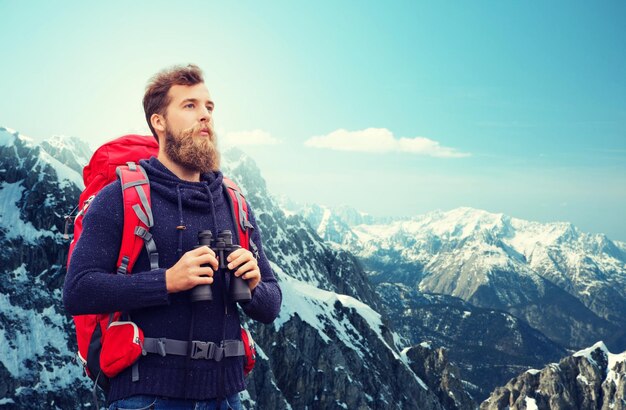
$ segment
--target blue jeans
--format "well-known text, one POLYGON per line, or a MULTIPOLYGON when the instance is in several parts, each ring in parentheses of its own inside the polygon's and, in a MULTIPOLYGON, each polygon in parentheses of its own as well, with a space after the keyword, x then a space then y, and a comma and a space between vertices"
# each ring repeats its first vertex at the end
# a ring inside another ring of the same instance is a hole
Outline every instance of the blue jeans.
POLYGON ((115 401, 109 406, 109 410, 203 410, 243 410, 238 392, 237 393, 222 400, 219 409, 217 407, 217 399, 202 401, 162 398, 156 396, 144 395, 133 396, 115 401))

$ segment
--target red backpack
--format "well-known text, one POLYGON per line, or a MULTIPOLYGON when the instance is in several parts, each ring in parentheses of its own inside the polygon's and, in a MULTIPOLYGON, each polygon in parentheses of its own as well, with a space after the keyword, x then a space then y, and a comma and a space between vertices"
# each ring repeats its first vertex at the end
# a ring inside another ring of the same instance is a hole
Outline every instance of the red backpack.
MULTIPOLYGON (((85 188, 80 197, 78 207, 79 211, 74 219, 74 236, 71 242, 68 255, 68 268, 73 249, 82 232, 82 220, 92 200, 104 186, 118 179, 122 185, 124 208, 124 225, 121 245, 117 263, 117 273, 130 274, 141 251, 145 247, 148 252, 152 269, 158 267, 158 255, 149 230, 153 221, 151 207, 149 182, 146 173, 138 163, 142 159, 147 159, 158 154, 158 145, 153 137, 134 135, 127 135, 104 144, 96 150, 87 166, 82 170, 85 188)), ((113 366, 119 368, 112 371, 109 363, 106 368, 101 368, 101 354, 104 339, 108 336, 108 344, 114 344, 119 335, 130 333, 129 337, 137 346, 132 346, 133 350, 145 351, 143 345, 143 335, 132 322, 120 322, 122 312, 82 315, 74 316, 78 346, 78 356, 83 365, 88 376, 104 389, 108 388, 108 377, 132 364, 136 357, 130 360, 124 347, 109 349, 120 357, 113 358, 107 357, 106 362, 115 362, 113 366), (132 324, 122 331, 123 326, 111 326, 132 324), (111 337, 112 329, 117 333, 111 337)), ((250 239, 252 227, 247 218, 247 204, 243 195, 235 183, 224 177, 224 188, 228 193, 227 197, 237 229, 240 246, 257 252, 256 246, 250 239)), ((245 351, 244 360, 244 374, 248 374, 254 366, 256 354, 254 343, 248 331, 242 327, 241 334, 245 351)))

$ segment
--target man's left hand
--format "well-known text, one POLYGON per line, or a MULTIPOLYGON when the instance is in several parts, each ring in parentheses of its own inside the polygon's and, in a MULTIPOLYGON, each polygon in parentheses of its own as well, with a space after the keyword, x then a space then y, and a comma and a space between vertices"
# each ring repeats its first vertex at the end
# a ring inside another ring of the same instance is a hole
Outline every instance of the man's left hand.
POLYGON ((261 280, 261 276, 257 261, 249 250, 243 248, 239 248, 231 253, 227 258, 228 269, 233 270, 238 267, 238 269, 234 272, 235 276, 245 279, 251 291, 256 287, 261 280))

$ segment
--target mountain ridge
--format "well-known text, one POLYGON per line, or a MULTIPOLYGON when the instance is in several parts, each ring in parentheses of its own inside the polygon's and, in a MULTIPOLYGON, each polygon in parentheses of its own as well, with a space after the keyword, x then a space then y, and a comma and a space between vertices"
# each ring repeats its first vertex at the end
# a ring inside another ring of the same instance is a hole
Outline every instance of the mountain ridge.
MULTIPOLYGON (((553 339, 566 346, 579 347, 595 342, 597 333, 616 349, 626 347, 625 323, 623 318, 626 314, 626 256, 623 243, 610 240, 606 235, 583 233, 570 222, 540 223, 462 206, 447 212, 435 211, 403 220, 397 220, 387 225, 357 225, 349 228, 345 222, 340 229, 316 226, 321 237, 344 249, 349 249, 362 260, 374 283, 388 282, 405 284, 429 293, 441 293, 462 298, 478 306, 509 310, 513 314, 522 316, 533 326, 551 335, 553 339), (554 312, 547 318, 541 317, 533 306, 549 303, 554 312), (567 321, 567 328, 575 331, 552 328, 551 324, 556 318, 567 321), (566 306, 571 308, 572 316, 561 316, 556 310, 566 310, 566 306)), ((309 219, 314 225, 317 219, 309 219)))
POLYGON ((506 385, 495 390, 480 406, 480 410, 498 410, 503 408, 518 409, 564 409, 575 408, 583 410, 590 409, 612 409, 621 410, 626 409, 626 351, 620 354, 612 354, 602 341, 564 358, 557 363, 550 363, 541 370, 530 369, 510 380, 506 385))

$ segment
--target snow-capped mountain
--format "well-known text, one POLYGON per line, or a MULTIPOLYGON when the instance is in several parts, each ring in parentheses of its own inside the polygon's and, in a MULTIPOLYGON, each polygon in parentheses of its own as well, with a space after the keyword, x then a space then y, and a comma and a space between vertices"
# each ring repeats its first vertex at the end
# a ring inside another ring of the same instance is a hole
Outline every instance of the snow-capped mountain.
POLYGON ((81 175, 83 167, 88 163, 93 152, 87 143, 77 137, 61 136, 54 136, 46 140, 41 143, 42 149, 49 153, 53 157, 62 163, 66 165, 81 175))
MULTIPOLYGON (((283 290, 284 304, 279 317, 272 325, 250 323, 259 353, 257 366, 249 378, 245 402, 249 408, 273 409, 302 408, 397 408, 444 409, 437 395, 411 368, 406 356, 401 355, 402 339, 391 330, 379 309, 382 303, 357 260, 347 252, 334 249, 323 241, 302 217, 285 215, 267 192, 259 170, 249 157, 238 151, 225 152, 224 173, 239 184, 253 208, 263 235, 265 250, 283 290)), ((64 217, 77 203, 83 180, 75 168, 86 158, 77 142, 66 138, 39 145, 16 132, 3 128, 0 132, 0 244, 6 250, 1 254, 0 339, 0 404, 6 408, 91 408, 91 385, 74 359, 76 349, 73 326, 62 305, 61 294, 69 243, 63 237, 64 217), (62 162, 52 156, 48 149, 61 157, 62 162)))
POLYGON ((610 240, 604 235, 582 233, 570 223, 537 223, 470 208, 459 208, 446 212, 438 211, 385 225, 356 225, 336 243, 345 247, 347 241, 352 251, 361 259, 374 282, 403 283, 424 292, 446 294, 459 297, 477 306, 505 310, 524 319, 531 325, 562 345, 577 348, 590 344, 602 337, 609 346, 619 349, 626 348, 626 252, 626 244, 610 240))
POLYGON ((479 407, 483 410, 518 409, 609 409, 622 410, 626 409, 626 352, 613 355, 601 341, 591 347, 577 352, 557 363, 552 363, 540 370, 530 369, 509 381, 504 387, 499 388, 479 407))
POLYGON ((64 215, 74 207, 82 185, 82 178, 75 171, 58 161, 32 140, 6 128, 0 128, 0 244, 3 250, 0 254, 0 369, 0 404, 5 408, 77 408, 77 403, 90 401, 90 387, 75 360, 74 331, 61 303, 61 291, 64 278, 68 242, 63 238, 64 226, 64 215))
POLYGON ((291 215, 296 214, 304 217, 315 230, 320 237, 332 244, 340 244, 345 247, 349 247, 359 239, 351 232, 351 227, 364 224, 372 225, 377 224, 388 224, 395 220, 390 218, 375 217, 369 214, 357 210, 346 205, 331 207, 315 204, 309 204, 303 205, 291 200, 285 196, 277 197, 277 203, 286 214, 291 215))

